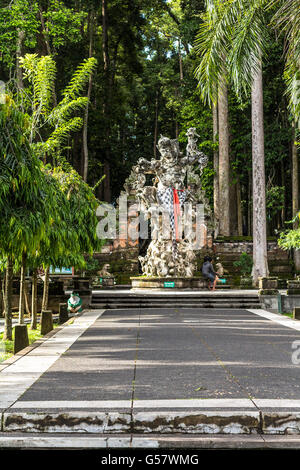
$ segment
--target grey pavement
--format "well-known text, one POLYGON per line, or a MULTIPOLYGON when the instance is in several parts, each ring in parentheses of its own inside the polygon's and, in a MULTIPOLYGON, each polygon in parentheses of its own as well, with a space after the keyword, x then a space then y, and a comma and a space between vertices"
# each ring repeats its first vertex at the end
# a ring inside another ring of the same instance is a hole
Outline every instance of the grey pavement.
POLYGON ((300 333, 243 310, 222 311, 205 309, 165 309, 151 310, 107 311, 89 328, 77 340, 42 376, 22 397, 22 401, 48 401, 125 400, 198 399, 219 398, 300 399, 300 366, 294 365, 291 359, 293 341, 300 340, 300 333))
MULTIPOLYGON (((262 436, 277 434, 297 434, 292 445, 300 445, 300 364, 292 360, 296 340, 300 349, 300 329, 299 322, 261 310, 180 308, 142 309, 92 311, 86 312, 41 345, 0 371, 0 410, 2 407, 2 433, 43 432, 45 436, 50 433, 83 433, 111 435, 119 433, 124 435, 153 434, 228 434, 261 436, 252 442, 267 442, 262 436)), ((0 435, 0 447, 7 439, 0 435)), ((103 445, 108 445, 105 437, 103 445)))

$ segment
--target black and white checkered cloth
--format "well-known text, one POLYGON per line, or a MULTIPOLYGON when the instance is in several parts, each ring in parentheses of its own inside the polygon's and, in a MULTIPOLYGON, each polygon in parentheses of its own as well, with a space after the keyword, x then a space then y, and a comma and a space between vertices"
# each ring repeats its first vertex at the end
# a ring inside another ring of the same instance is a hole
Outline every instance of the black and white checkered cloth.
MULTIPOLYGON (((168 211, 170 218, 170 224, 172 232, 172 237, 175 241, 176 239, 175 223, 174 210, 174 202, 173 189, 170 187, 165 190, 158 190, 157 192, 157 196, 160 204, 168 211)), ((178 191, 178 197, 180 204, 180 208, 182 208, 186 198, 186 191, 178 191)))

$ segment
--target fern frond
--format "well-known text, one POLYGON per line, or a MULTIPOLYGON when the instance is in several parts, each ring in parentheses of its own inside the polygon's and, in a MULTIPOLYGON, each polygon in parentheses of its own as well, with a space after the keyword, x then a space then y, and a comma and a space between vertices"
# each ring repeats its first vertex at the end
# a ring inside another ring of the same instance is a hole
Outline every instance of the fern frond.
POLYGON ((46 151, 51 152, 55 148, 59 148, 69 137, 72 132, 76 132, 81 128, 83 123, 83 119, 79 117, 74 117, 74 118, 56 128, 45 143, 43 144, 46 151))
POLYGON ((62 93, 64 97, 61 103, 62 105, 71 99, 75 99, 81 94, 97 64, 97 60, 92 57, 87 59, 86 59, 79 65, 74 74, 69 84, 62 93))
POLYGON ((33 80, 33 78, 36 74, 37 67, 38 61, 38 55, 36 54, 27 54, 23 57, 19 57, 20 66, 24 69, 23 76, 23 77, 28 79, 31 84, 33 80))
POLYGON ((24 77, 27 77, 33 86, 33 103, 36 113, 47 116, 50 112, 56 74, 56 65, 54 60, 49 56, 38 57, 37 54, 26 54, 24 58, 21 59, 21 64, 25 71, 24 77))
POLYGON ((44 56, 39 59, 37 66, 37 71, 33 81, 34 87, 34 92, 35 104, 40 107, 41 113, 45 115, 48 115, 50 111, 53 94, 54 86, 56 75, 56 65, 54 60, 49 56, 44 56))
POLYGON ((88 103, 88 97, 79 97, 71 101, 63 104, 60 104, 56 107, 55 107, 49 116, 48 119, 51 124, 55 125, 58 123, 65 121, 70 118, 73 113, 82 109, 85 109, 88 103))

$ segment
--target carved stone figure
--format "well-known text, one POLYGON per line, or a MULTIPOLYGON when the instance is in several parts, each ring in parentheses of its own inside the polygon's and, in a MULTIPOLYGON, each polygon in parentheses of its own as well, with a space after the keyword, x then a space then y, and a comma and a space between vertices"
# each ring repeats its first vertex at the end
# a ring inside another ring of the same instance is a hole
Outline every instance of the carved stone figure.
POLYGON ((194 166, 197 162, 200 175, 208 162, 207 156, 197 148, 197 140, 198 136, 195 128, 190 128, 187 132, 188 141, 185 157, 180 151, 178 140, 160 136, 157 147, 161 155, 159 160, 153 159, 149 161, 143 158, 138 160, 124 186, 128 194, 133 190, 140 204, 141 209, 147 217, 151 219, 152 238, 145 256, 139 258, 144 276, 164 277, 192 277, 194 272, 195 249, 193 245, 197 234, 192 231, 195 224, 195 204, 203 204, 205 213, 205 223, 213 231, 213 225, 211 211, 202 189, 200 176, 195 171, 194 166), (183 213, 189 202, 190 209, 190 224, 185 225, 183 238, 181 234, 181 229, 183 225, 183 213), (147 173, 154 175, 153 186, 145 186, 147 173), (159 213, 159 206, 163 213, 159 213), (170 236, 165 236, 168 231, 170 236))
POLYGON ((110 264, 106 263, 108 264, 104 264, 101 270, 97 272, 98 275, 103 278, 111 278, 114 276, 109 272, 110 264))

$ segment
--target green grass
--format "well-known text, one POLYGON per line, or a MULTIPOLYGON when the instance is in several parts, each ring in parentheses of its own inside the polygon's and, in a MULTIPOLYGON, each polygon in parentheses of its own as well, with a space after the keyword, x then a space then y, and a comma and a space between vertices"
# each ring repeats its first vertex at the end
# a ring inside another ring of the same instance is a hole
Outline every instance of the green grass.
MULTIPOLYGON (((3 341, 3 333, 0 333, 0 363, 6 360, 12 356, 13 356, 14 346, 14 327, 12 335, 13 337, 12 341, 9 340, 3 341)), ((41 328, 38 324, 37 329, 31 330, 28 324, 28 333, 29 343, 30 345, 42 337, 41 332, 41 328)), ((54 329, 58 327, 59 326, 57 323, 53 323, 53 325, 54 329)))
POLYGON ((292 312, 288 312, 286 313, 282 313, 282 315, 287 316, 291 318, 293 318, 293 313, 292 312))

